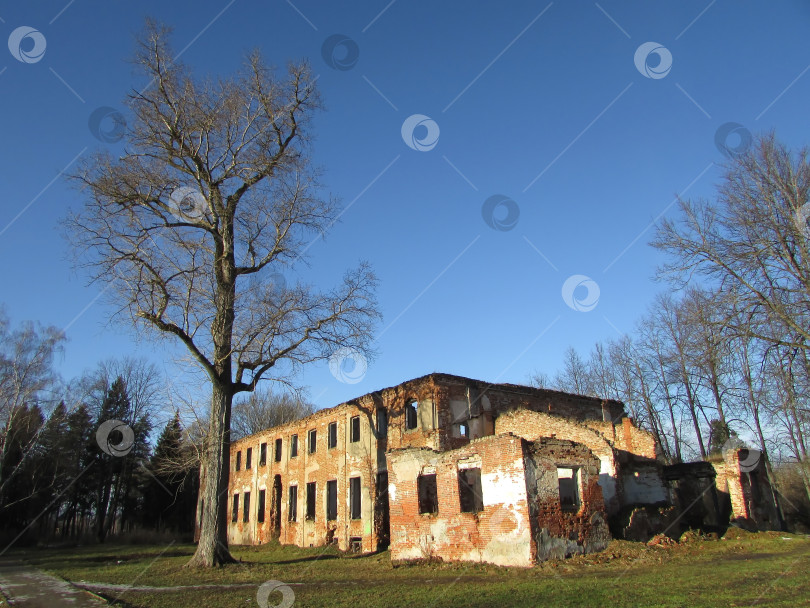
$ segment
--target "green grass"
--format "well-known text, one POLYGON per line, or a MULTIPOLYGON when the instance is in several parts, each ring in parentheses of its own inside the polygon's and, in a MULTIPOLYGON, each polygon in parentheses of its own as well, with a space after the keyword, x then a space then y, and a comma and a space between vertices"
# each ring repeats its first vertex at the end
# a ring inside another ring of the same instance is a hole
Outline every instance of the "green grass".
MULTIPOLYGON (((375 606, 406 607, 574 606, 634 607, 810 606, 810 538, 771 532, 712 541, 698 541, 665 548, 648 547, 637 543, 614 541, 604 553, 547 563, 528 569, 501 568, 489 565, 436 563, 393 566, 387 552, 369 556, 343 556, 333 549, 283 547, 273 544, 260 547, 232 547, 232 554, 243 563, 223 568, 192 570, 182 568, 193 552, 193 546, 105 546, 21 551, 16 554, 33 565, 72 581, 163 587, 210 584, 246 586, 221 589, 188 589, 160 592, 127 590, 118 601, 126 607, 180 608, 257 606, 256 590, 266 580, 279 580, 291 585, 296 595, 294 607, 366 608, 375 606)), ((279 594, 270 597, 270 606, 281 600, 279 594)))

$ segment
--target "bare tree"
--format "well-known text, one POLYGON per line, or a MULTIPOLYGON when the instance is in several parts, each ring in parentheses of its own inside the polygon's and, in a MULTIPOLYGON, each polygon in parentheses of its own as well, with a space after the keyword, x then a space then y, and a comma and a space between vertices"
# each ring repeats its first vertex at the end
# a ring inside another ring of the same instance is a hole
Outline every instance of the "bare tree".
POLYGON ((12 329, 5 311, 0 306, 0 425, 7 424, 12 413, 22 405, 40 403, 48 404, 59 400, 59 379, 53 367, 54 359, 61 353, 65 338, 64 334, 55 327, 44 327, 34 322, 25 322, 17 328, 12 329))
POLYGON ((198 549, 188 565, 209 566, 233 561, 228 550, 226 511, 232 399, 236 393, 253 391, 262 378, 288 384, 298 366, 327 357, 341 346, 367 351, 378 313, 374 293, 376 279, 365 263, 345 275, 341 285, 325 293, 305 285, 268 284, 267 278, 295 266, 313 242, 337 220, 337 203, 321 196, 317 171, 310 165, 308 125, 320 103, 308 65, 291 63, 284 78, 277 78, 256 52, 247 57, 245 67, 229 78, 213 80, 196 79, 188 68, 173 60, 166 29, 150 22, 137 44, 136 63, 149 82, 145 88, 128 96, 132 119, 126 136, 128 148, 120 159, 99 152, 74 175, 88 197, 82 209, 67 218, 68 233, 95 281, 107 283, 120 310, 140 328, 181 341, 211 382, 212 397, 205 457, 201 469, 201 523, 198 549))
POLYGON ((666 351, 668 350, 666 334, 660 324, 656 322, 654 306, 650 314, 641 321, 639 333, 640 350, 649 367, 650 385, 657 396, 657 401, 664 404, 672 437, 672 451, 669 456, 676 462, 683 462, 683 436, 676 418, 677 398, 677 389, 674 379, 675 375, 670 371, 670 358, 666 351))
POLYGON ((549 389, 553 388, 553 384, 550 376, 546 373, 537 369, 536 371, 531 374, 528 381, 529 385, 538 388, 549 389))
POLYGON ((86 372, 69 386, 67 402, 71 404, 71 409, 80 402, 85 403, 94 415, 98 415, 102 404, 114 382, 119 378, 124 382, 130 404, 130 416, 133 421, 145 416, 156 420, 161 409, 167 409, 162 398, 162 375, 154 364, 143 358, 124 357, 122 358, 110 358, 100 362, 96 367, 86 372))
POLYGON ((728 167, 715 201, 680 201, 681 214, 677 220, 666 219, 659 225, 653 246, 670 254, 671 260, 661 268, 661 275, 682 282, 698 273, 712 280, 726 292, 734 294, 737 308, 746 312, 733 328, 737 336, 751 333, 768 341, 806 350, 810 349, 810 237, 808 197, 810 170, 806 149, 793 153, 771 135, 756 139, 756 144, 728 167), (768 319, 777 320, 780 332, 767 333, 774 325, 763 321, 768 319))
POLYGON ((616 369, 624 388, 625 399, 629 400, 636 404, 632 409, 642 422, 653 433, 665 456, 669 461, 673 461, 673 454, 659 413, 655 395, 655 364, 650 358, 648 351, 646 352, 628 336, 624 336, 610 345, 610 357, 616 369))
POLYGON ((238 401, 233 404, 232 419, 232 438, 236 439, 257 433, 266 429, 300 419, 313 413, 315 409, 313 405, 305 400, 300 395, 288 393, 275 393, 267 390, 259 389, 248 394, 247 398, 238 401))
POLYGON ((598 397, 623 400, 630 409, 631 416, 636 417, 635 402, 632 395, 627 392, 623 393, 620 388, 621 381, 617 373, 618 371, 610 355, 610 348, 601 342, 597 342, 591 351, 587 365, 589 379, 588 383, 593 393, 598 397))
POLYGON ((683 392, 687 412, 693 425, 701 459, 705 459, 708 454, 701 429, 699 417, 703 412, 699 394, 694 343, 694 327, 690 325, 685 306, 682 302, 677 301, 668 294, 659 294, 655 301, 655 320, 661 328, 661 334, 666 340, 666 358, 683 392))
POLYGON ((701 382, 710 392, 717 411, 717 417, 721 424, 726 425, 726 413, 724 409, 724 401, 726 389, 726 378, 730 361, 729 347, 732 336, 729 325, 733 322, 725 309, 723 299, 719 293, 693 288, 688 290, 682 303, 686 317, 684 321, 691 326, 692 353, 696 370, 701 382))
POLYGON ((586 363, 573 347, 569 347, 564 353, 563 369, 557 372, 554 378, 553 383, 557 389, 581 395, 591 395, 592 391, 588 367, 586 363))
MULTIPOLYGON (((8 438, 18 423, 28 425, 29 408, 43 406, 47 410, 59 397, 59 377, 53 367, 55 357, 62 352, 62 347, 65 340, 64 334, 55 327, 46 327, 30 322, 23 323, 19 328, 12 329, 4 310, 0 307, 0 504, 4 488, 15 472, 15 468, 4 467, 2 463, 7 463, 8 438)), ((30 434, 30 440, 21 448, 24 459, 36 443, 39 431, 30 434)))

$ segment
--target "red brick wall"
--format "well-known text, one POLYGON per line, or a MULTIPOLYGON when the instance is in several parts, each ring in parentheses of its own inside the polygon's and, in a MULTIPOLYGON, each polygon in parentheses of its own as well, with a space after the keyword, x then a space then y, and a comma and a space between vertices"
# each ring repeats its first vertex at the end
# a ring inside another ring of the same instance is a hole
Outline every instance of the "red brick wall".
POLYGON ((393 560, 407 560, 437 557, 449 561, 482 561, 505 565, 529 566, 533 563, 529 519, 523 463, 523 441, 516 436, 502 435, 479 439, 462 448, 440 453, 422 449, 399 450, 389 454, 389 490, 391 526, 391 552, 393 560), (467 465, 480 466, 484 510, 478 513, 460 513, 458 481, 458 469, 467 465), (419 514, 416 477, 424 471, 436 473, 439 504, 437 514, 419 514))
POLYGON ((528 494, 535 541, 534 549, 538 559, 563 558, 573 554, 603 550, 610 538, 601 486, 598 484, 600 461, 585 445, 562 439, 541 438, 527 446, 527 466, 528 494), (560 501, 558 468, 568 468, 576 470, 579 504, 575 510, 563 509, 560 501))
MULTIPOLYGON (((458 437, 458 412, 469 407, 470 395, 477 396, 481 414, 489 418, 474 427, 480 433, 494 433, 492 419, 500 413, 520 407, 598 423, 604 415, 612 416, 624 409, 620 403, 513 385, 496 385, 445 374, 432 374, 365 395, 348 403, 318 412, 302 420, 268 430, 234 442, 231 448, 231 473, 228 500, 229 540, 234 543, 264 543, 273 536, 273 517, 280 517, 280 542, 318 546, 333 537, 341 548, 347 549, 350 537, 362 537, 363 550, 375 550, 380 540, 373 507, 377 491, 375 484, 376 474, 387 470, 386 451, 407 448, 455 449, 469 445, 469 437, 458 437), (361 476, 363 493, 363 516, 361 520, 349 519, 349 477, 361 476), (326 522, 326 480, 338 480, 338 520, 326 522), (316 517, 314 522, 304 520, 307 482, 317 483, 316 517), (348 443, 348 423, 352 415, 361 415, 364 439, 358 444, 348 443), (419 402, 418 424, 416 430, 405 429, 405 406, 412 398, 419 402), (288 494, 291 483, 298 486, 298 522, 288 522, 288 494), (376 425, 376 412, 380 407, 387 412, 387 432, 377 439, 371 431, 376 425), (280 476, 282 489, 280 512, 272 513, 273 481, 276 475, 280 476), (338 446, 330 451, 326 447, 328 423, 338 421, 338 446), (265 522, 257 523, 258 496, 261 489, 266 491, 265 522), (317 429, 318 451, 314 454, 307 453, 307 431, 317 429), (250 520, 243 523, 242 510, 243 494, 247 491, 251 494, 250 520), (231 523, 231 507, 234 493, 240 493, 240 510, 236 523, 231 523), (297 459, 289 456, 290 437, 297 432, 299 445, 297 459), (276 462, 274 456, 275 440, 278 436, 283 440, 282 461, 276 462), (253 447, 252 469, 244 470, 246 447, 253 447), (267 442, 267 464, 259 465, 260 445, 267 442), (242 471, 234 471, 236 452, 242 452, 242 471)), ((457 488, 448 488, 441 500, 457 500, 457 488)))
POLYGON ((379 538, 375 529, 373 505, 376 494, 376 475, 379 466, 376 440, 373 435, 377 409, 372 399, 366 398, 356 404, 346 404, 318 412, 304 419, 235 441, 231 447, 231 472, 229 488, 229 541, 235 544, 257 544, 266 542, 273 536, 272 490, 275 475, 280 475, 282 489, 279 539, 281 543, 303 546, 319 546, 326 543, 328 537, 333 537, 340 548, 347 549, 350 537, 361 537, 363 551, 375 551, 379 538), (349 508, 349 478, 361 477, 362 495, 362 519, 351 520, 349 508), (337 480, 337 521, 326 521, 326 483, 333 479, 337 480), (306 486, 308 482, 316 482, 316 508, 314 521, 306 520, 306 486), (294 484, 298 487, 297 522, 289 521, 289 487, 294 484), (349 427, 351 416, 361 416, 361 441, 356 443, 349 442, 349 427), (262 488, 266 493, 266 511, 264 524, 257 521, 258 493, 262 488), (245 491, 251 492, 251 519, 245 523, 242 516, 242 497, 245 491), (328 428, 330 422, 337 422, 337 447, 327 448, 328 428), (231 523, 231 508, 233 496, 237 491, 240 495, 240 510, 237 523, 231 523), (308 432, 314 428, 317 434, 315 454, 308 451, 308 432), (298 435, 298 456, 290 457, 290 444, 293 433, 298 435), (247 447, 253 447, 252 470, 244 470, 247 447), (275 441, 278 437, 282 439, 282 457, 280 463, 275 460, 275 441), (260 445, 267 442, 267 464, 259 465, 260 445), (242 471, 234 471, 237 451, 242 453, 242 471))
MULTIPOLYGON (((591 425, 560 417, 538 412, 522 410, 502 414, 496 419, 495 426, 496 433, 512 433, 531 441, 543 438, 557 438, 571 441, 584 445, 594 453, 600 462, 597 478, 602 475, 601 482, 609 514, 617 512, 621 505, 621 492, 616 455, 611 443, 612 436, 607 437, 599 432, 599 427, 595 428, 591 425)), ((605 432, 613 429, 612 423, 600 423, 605 432)))

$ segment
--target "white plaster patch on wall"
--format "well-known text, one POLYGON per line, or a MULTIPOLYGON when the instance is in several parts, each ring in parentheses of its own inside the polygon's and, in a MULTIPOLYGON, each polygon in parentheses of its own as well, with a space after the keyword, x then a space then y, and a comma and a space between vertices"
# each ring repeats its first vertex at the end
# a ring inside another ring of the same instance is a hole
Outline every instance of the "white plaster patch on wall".
POLYGON ((397 500, 396 491, 396 485, 393 483, 389 483, 388 487, 389 501, 395 501, 397 500))
POLYGON ((436 546, 448 545, 447 528, 447 520, 443 518, 440 518, 430 524, 430 533, 436 546))
POLYGON ((437 461, 437 457, 419 457, 410 454, 390 459, 390 468, 399 482, 415 480, 420 473, 424 465, 429 464, 435 466, 437 461))
POLYGON ((616 497, 616 491, 615 468, 611 460, 604 456, 600 456, 600 470, 598 483, 601 487, 604 500, 606 503, 612 500, 616 497))
POLYGON ((527 498, 523 464, 522 457, 506 466, 507 470, 502 467, 481 476, 483 503, 485 507, 498 504, 507 504, 514 505, 521 501, 525 502, 527 498))
POLYGON ((504 505, 496 511, 490 522, 488 527, 494 530, 506 527, 509 531, 495 533, 482 550, 482 560, 504 566, 530 566, 532 562, 530 551, 530 527, 524 520, 524 515, 516 505, 504 505))
POLYGON ((480 454, 474 454, 466 458, 459 459, 456 463, 458 470, 463 470, 471 468, 481 468, 482 464, 482 460, 480 454))
POLYGON ((483 549, 482 556, 484 561, 502 565, 516 565, 527 566, 531 564, 531 557, 529 553, 530 537, 530 527, 525 517, 525 510, 527 502, 527 495, 523 459, 519 458, 513 462, 492 472, 482 475, 482 490, 485 509, 493 513, 487 527, 494 530, 507 528, 505 532, 496 533, 483 549))

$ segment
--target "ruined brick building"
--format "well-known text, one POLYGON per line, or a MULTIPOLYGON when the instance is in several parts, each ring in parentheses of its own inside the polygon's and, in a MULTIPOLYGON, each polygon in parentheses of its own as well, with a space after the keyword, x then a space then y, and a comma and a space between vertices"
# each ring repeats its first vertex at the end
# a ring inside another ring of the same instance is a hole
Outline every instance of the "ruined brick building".
POLYGON ((702 525, 722 524, 730 518, 766 527, 773 514, 760 506, 762 493, 769 491, 764 475, 741 471, 739 454, 732 452, 723 461, 663 467, 652 435, 634 425, 620 402, 510 384, 492 384, 453 375, 435 373, 365 395, 291 423, 269 429, 234 442, 231 447, 229 541, 235 544, 260 544, 275 538, 285 545, 316 546, 333 543, 343 550, 373 551, 389 546, 393 560, 432 558, 529 566, 540 560, 603 549, 612 536, 641 537, 686 523, 702 525))

